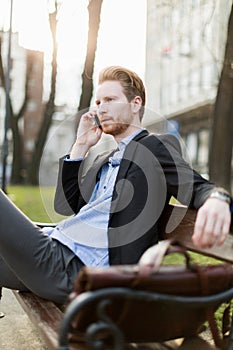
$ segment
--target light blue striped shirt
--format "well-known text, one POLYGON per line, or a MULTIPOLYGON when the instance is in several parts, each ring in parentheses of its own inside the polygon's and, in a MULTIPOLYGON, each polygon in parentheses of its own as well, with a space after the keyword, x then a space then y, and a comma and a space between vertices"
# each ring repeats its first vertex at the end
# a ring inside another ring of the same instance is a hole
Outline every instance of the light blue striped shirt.
POLYGON ((96 184, 89 202, 74 216, 62 221, 54 228, 45 228, 44 232, 50 235, 53 239, 57 239, 63 244, 69 247, 82 261, 87 266, 109 266, 108 245, 108 224, 113 191, 120 163, 126 146, 135 136, 141 132, 141 129, 121 141, 118 146, 119 150, 114 153, 107 164, 104 164, 100 171, 99 181, 96 184))

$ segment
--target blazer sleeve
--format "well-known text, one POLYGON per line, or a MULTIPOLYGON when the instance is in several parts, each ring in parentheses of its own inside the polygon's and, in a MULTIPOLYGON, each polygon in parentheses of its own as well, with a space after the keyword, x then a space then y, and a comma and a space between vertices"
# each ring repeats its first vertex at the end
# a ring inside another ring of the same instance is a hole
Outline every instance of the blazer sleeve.
POLYGON ((104 153, 102 156, 98 155, 94 159, 87 157, 82 160, 68 161, 65 160, 66 156, 61 158, 59 161, 59 167, 56 191, 54 201, 54 208, 57 213, 64 215, 68 215, 77 214, 80 209, 88 202, 91 196, 97 181, 98 177, 98 173, 102 165, 108 157, 109 153, 108 152, 107 157, 104 153))
POLYGON ((81 195, 79 183, 79 174, 82 161, 65 161, 65 157, 59 158, 59 166, 57 182, 54 201, 54 208, 56 212, 60 214, 69 216, 77 213, 81 206, 85 204, 85 203, 81 195))
POLYGON ((192 207, 198 209, 210 195, 217 188, 215 184, 207 180, 191 167, 185 160, 182 155, 180 144, 178 139, 173 135, 168 134, 159 136, 159 144, 156 153, 162 167, 166 179, 168 195, 175 197, 179 202, 192 208, 192 207))

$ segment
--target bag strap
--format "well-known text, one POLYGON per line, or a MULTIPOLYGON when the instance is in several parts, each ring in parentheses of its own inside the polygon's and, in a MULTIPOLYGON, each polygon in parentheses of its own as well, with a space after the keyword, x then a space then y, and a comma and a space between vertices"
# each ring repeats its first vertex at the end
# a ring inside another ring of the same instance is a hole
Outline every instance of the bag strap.
MULTIPOLYGON (((212 334, 215 345, 219 348, 221 348, 222 342, 223 340, 220 334, 216 320, 215 315, 214 309, 212 307, 208 307, 206 310, 206 314, 207 320, 209 324, 210 330, 212 334)), ((195 265, 195 268, 198 274, 200 281, 201 289, 203 296, 208 295, 209 295, 209 282, 204 270, 200 267, 202 266, 195 265)))
POLYGON ((139 266, 139 274, 142 275, 146 275, 157 272, 162 262, 168 248, 171 244, 172 240, 168 239, 164 240, 157 244, 147 249, 141 257, 138 264, 139 266))
POLYGON ((149 275, 157 272, 162 264, 165 255, 173 253, 180 253, 185 256, 186 264, 187 268, 191 269, 190 258, 190 257, 187 251, 180 243, 173 239, 166 239, 168 240, 164 240, 157 244, 147 249, 140 259, 138 264, 139 266, 139 275, 142 276, 147 276, 149 275))

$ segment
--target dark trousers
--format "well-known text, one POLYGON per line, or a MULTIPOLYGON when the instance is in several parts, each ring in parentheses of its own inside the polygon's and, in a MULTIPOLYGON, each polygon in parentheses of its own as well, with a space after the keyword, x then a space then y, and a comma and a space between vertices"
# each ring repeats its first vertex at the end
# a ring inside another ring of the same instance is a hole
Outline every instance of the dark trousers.
POLYGON ((78 259, 71 250, 56 240, 43 233, 42 230, 32 223, 7 197, 1 190, 0 192, 0 288, 3 287, 25 291, 30 291, 44 298, 49 299, 58 303, 64 303, 73 287, 73 282, 78 272, 83 266, 82 262, 78 259))

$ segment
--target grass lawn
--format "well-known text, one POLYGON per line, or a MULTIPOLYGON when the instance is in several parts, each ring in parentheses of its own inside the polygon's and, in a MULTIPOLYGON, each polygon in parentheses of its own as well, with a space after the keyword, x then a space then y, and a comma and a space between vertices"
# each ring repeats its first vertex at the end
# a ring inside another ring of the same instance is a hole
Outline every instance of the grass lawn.
POLYGON ((33 221, 46 222, 58 221, 63 218, 58 214, 50 215, 50 210, 53 211, 53 202, 55 190, 54 188, 46 187, 41 188, 33 186, 9 186, 7 189, 7 193, 9 197, 16 205, 19 208, 33 221))

